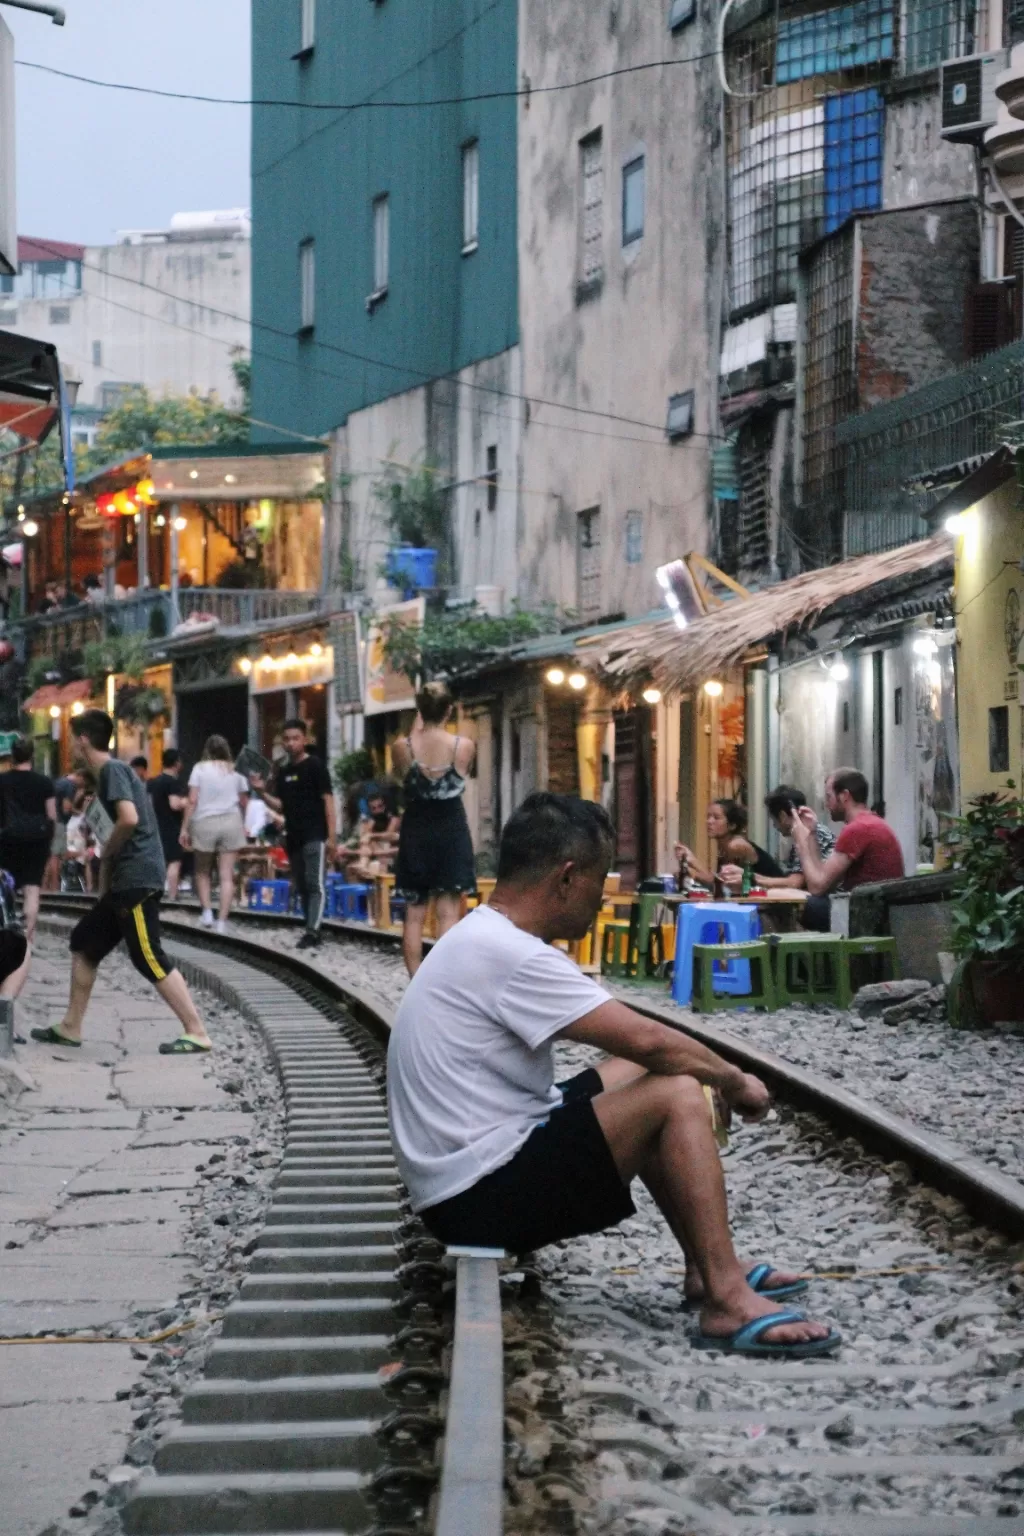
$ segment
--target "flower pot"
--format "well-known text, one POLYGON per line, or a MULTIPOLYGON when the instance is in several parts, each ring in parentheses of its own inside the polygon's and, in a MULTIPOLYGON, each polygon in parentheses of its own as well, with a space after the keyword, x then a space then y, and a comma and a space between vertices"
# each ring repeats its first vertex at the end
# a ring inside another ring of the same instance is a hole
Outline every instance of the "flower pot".
POLYGON ((978 1011, 984 1023, 989 1024, 999 1021, 1024 1021, 1024 954, 1013 953, 1003 960, 973 958, 969 968, 971 986, 978 1011))

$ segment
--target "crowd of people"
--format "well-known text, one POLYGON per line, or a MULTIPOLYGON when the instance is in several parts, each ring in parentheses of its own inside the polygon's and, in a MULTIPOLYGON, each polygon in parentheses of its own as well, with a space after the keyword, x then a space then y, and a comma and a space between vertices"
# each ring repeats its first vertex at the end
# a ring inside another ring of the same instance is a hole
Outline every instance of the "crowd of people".
MULTIPOLYGON (((419 693, 414 727, 392 749, 405 807, 399 814, 388 784, 365 784, 352 807, 350 835, 340 848, 331 776, 298 718, 282 728, 283 757, 269 774, 239 772, 226 739, 212 735, 186 781, 180 752, 166 748, 160 773, 150 778, 144 757, 125 764, 110 754, 114 722, 101 710, 88 709, 71 721, 76 770, 56 783, 34 769, 31 742, 15 742, 10 773, 0 775, 0 863, 23 893, 25 932, 0 930, 0 1001, 16 996, 27 974, 42 885, 69 862, 82 861, 98 897, 70 934, 71 982, 67 1007, 56 1024, 31 1030, 36 1041, 78 1049, 98 967, 122 940, 136 969, 157 990, 178 1022, 178 1034, 158 1047, 165 1055, 196 1055, 213 1047, 195 1001, 161 945, 160 906, 165 893, 177 896, 186 860, 192 859, 202 925, 223 931, 230 912, 237 857, 251 835, 279 834, 305 914, 304 949, 319 945, 326 869, 333 863, 355 879, 393 861, 396 893, 405 901, 404 959, 411 978, 397 1015, 389 1047, 388 1112, 398 1162, 415 1211, 439 1241, 522 1252, 617 1224, 634 1212, 630 1183, 642 1180, 679 1243, 685 1274, 680 1297, 700 1312, 696 1346, 747 1355, 805 1357, 833 1352, 842 1342, 836 1330, 792 1307, 808 1280, 766 1259, 741 1262, 733 1245, 721 1165, 705 1088, 723 1112, 760 1120, 770 1107, 765 1086, 679 1031, 633 1011, 578 968, 557 943, 584 937, 599 912, 614 848, 613 824, 601 805, 546 791, 530 795, 502 829, 496 885, 490 900, 460 921, 463 897, 475 889, 474 857, 462 798, 473 761, 473 742, 449 730, 453 701, 444 686, 430 683, 419 693), (552 1048, 558 1039, 587 1044, 602 1052, 594 1067, 556 1083, 552 1048), (422 924, 431 899, 436 903, 438 940, 424 961, 422 924), (220 880, 214 915, 213 869, 220 880)), ((707 830, 716 855, 708 866, 680 843, 680 882, 724 894, 751 885, 805 891, 804 925, 828 927, 830 893, 904 874, 900 844, 882 816, 868 808, 868 780, 855 768, 837 768, 826 780, 824 800, 839 836, 818 820, 799 787, 779 784, 765 799, 767 814, 790 848, 781 863, 750 838, 745 807, 727 798, 708 807, 707 830)))

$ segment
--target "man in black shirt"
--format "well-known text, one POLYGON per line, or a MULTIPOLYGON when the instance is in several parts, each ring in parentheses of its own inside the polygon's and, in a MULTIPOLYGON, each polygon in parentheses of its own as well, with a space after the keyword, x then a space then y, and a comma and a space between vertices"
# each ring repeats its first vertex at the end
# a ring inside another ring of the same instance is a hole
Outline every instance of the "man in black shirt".
POLYGON ((325 856, 334 857, 336 850, 336 823, 334 798, 329 772, 321 759, 307 752, 307 730, 304 721, 293 719, 285 723, 282 738, 288 760, 275 774, 272 794, 259 775, 250 776, 251 787, 271 809, 285 817, 285 840, 292 882, 304 903, 306 930, 299 944, 300 949, 319 946, 323 911, 325 856))
POLYGON ((33 744, 25 738, 17 738, 11 746, 12 767, 9 773, 0 775, 0 864, 13 877, 17 889, 23 892, 25 930, 30 945, 34 940, 40 901, 40 888, 50 852, 57 817, 55 787, 50 778, 33 769, 33 744))
POLYGON ((164 750, 162 772, 146 782, 146 787, 152 801, 167 867, 167 895, 170 900, 177 900, 182 858, 180 838, 184 810, 187 802, 180 780, 182 765, 181 755, 175 748, 164 750))

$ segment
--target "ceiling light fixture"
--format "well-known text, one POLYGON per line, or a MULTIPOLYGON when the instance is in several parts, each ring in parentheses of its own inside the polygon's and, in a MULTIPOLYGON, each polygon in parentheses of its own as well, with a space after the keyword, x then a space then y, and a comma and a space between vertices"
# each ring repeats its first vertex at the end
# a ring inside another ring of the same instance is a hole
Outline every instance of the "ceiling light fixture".
POLYGON ((660 690, 652 686, 645 688, 642 692, 642 697, 643 701, 650 705, 656 705, 661 701, 662 695, 660 690))
POLYGON ((553 686, 561 686, 565 681, 566 675, 563 669, 559 667, 552 667, 545 674, 547 682, 553 686))
POLYGON ((568 677, 568 683, 569 687, 576 691, 582 691, 587 687, 588 681, 586 674, 579 672, 573 672, 568 677))
POLYGON ((724 686, 720 681, 713 679, 708 679, 703 686, 705 694, 712 698, 717 698, 721 697, 724 691, 724 686))

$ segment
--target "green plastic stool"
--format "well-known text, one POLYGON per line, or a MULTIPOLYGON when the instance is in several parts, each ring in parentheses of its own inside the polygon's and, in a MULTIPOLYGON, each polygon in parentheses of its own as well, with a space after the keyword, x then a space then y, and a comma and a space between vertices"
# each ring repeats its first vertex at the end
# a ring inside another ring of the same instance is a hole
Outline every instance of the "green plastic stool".
POLYGON ((842 939, 841 960, 842 976, 846 999, 842 1006, 849 1008, 854 992, 851 975, 851 961, 864 956, 879 956, 888 975, 876 979, 891 980, 899 978, 899 965, 895 938, 891 936, 866 936, 842 939))
POLYGON ((635 951, 631 942, 631 923, 626 921, 613 921, 605 924, 603 935, 601 963, 602 973, 620 977, 633 977, 636 973, 635 951))
POLYGON ((761 1008, 774 1012, 778 1006, 772 968, 770 944, 762 940, 731 944, 694 944, 693 949, 693 974, 692 1005, 697 1012, 708 1013, 730 1009, 761 1008), (751 971, 751 992, 747 994, 714 992, 714 970, 715 962, 746 961, 758 968, 760 988, 754 991, 754 977, 751 971))
POLYGON ((775 987, 778 1006, 828 1004, 840 1008, 848 1008, 850 999, 849 968, 843 952, 844 940, 838 935, 807 934, 778 934, 772 943, 775 954, 775 987))

